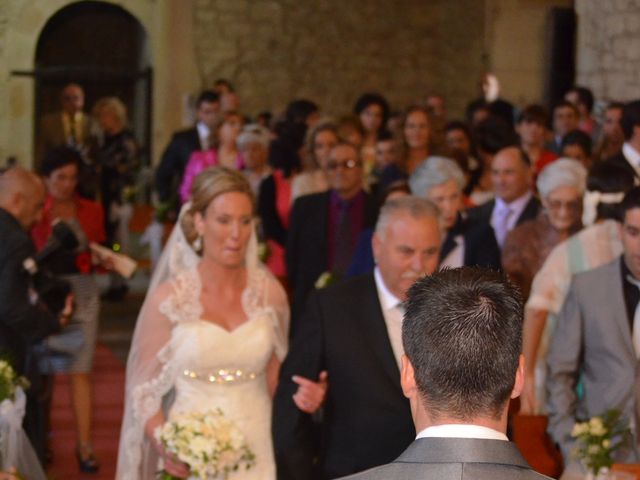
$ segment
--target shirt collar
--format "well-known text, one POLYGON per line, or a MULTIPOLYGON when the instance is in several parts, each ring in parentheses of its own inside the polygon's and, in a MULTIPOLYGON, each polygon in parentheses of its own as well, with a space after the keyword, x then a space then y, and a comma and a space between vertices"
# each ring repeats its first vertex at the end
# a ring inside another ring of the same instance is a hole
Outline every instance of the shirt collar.
POLYGON ((622 150, 623 156, 634 166, 640 166, 640 153, 627 142, 624 142, 622 150))
POLYGON ((496 207, 502 209, 508 208, 514 214, 517 219, 526 207, 532 196, 532 193, 529 189, 526 193, 509 203, 507 203, 502 199, 500 197, 496 197, 496 207))
POLYGON ((376 265, 374 272, 374 277, 378 295, 382 309, 385 311, 389 310, 398 306, 398 305, 402 305, 402 301, 395 296, 387 287, 385 284, 379 269, 376 265))
POLYGON ((208 139, 210 135, 210 130, 208 126, 203 123, 203 122, 199 121, 196 125, 196 128, 198 132, 200 139, 203 139, 208 141, 208 139))
POLYGON ((488 439, 508 441, 507 436, 503 433, 487 427, 469 424, 445 424, 443 425, 431 426, 419 432, 416 438, 442 437, 455 438, 465 438, 488 439))

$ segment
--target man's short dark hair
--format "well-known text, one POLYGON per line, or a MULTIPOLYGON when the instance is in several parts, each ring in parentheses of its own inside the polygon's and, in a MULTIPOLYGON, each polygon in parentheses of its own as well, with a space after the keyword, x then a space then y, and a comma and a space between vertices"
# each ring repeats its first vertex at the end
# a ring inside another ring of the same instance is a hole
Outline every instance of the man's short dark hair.
POLYGON ((634 127, 640 126, 640 100, 636 100, 626 104, 623 109, 623 112, 621 121, 621 125, 624 135, 626 141, 630 140, 633 135, 634 127))
POLYGON ((446 417, 466 422, 481 417, 499 418, 513 390, 522 344, 523 303, 520 293, 501 273, 475 266, 444 270, 417 281, 408 292, 402 335, 404 349, 414 369, 417 387, 431 418, 446 417))
POLYGON ((587 112, 591 112, 593 108, 594 102, 594 96, 591 90, 583 86, 575 86, 569 89, 567 93, 576 92, 578 98, 578 102, 586 106, 587 112))
POLYGON ((56 170, 71 164, 76 165, 79 169, 82 162, 82 158, 80 152, 75 148, 67 146, 59 146, 53 148, 46 153, 41 163, 40 172, 43 177, 48 177, 56 170))
MULTIPOLYGON (((602 161, 594 164, 589 171, 587 178, 587 191, 597 191, 603 193, 625 193, 631 190, 634 185, 634 176, 629 170, 622 166, 608 161, 602 161)), ((620 220, 620 203, 604 203, 600 202, 597 207, 597 212, 596 219, 601 220, 607 219, 620 220)))
POLYGON ((592 147, 592 141, 590 135, 583 131, 578 129, 567 132, 562 139, 562 149, 568 146, 575 145, 579 146, 584 152, 587 157, 591 157, 592 147))
POLYGON ((620 205, 621 220, 623 220, 627 212, 628 211, 636 208, 640 208, 640 186, 636 186, 627 192, 623 200, 620 205))
POLYGON ((199 94, 196 100, 196 109, 199 109, 203 103, 219 103, 219 97, 218 93, 212 90, 205 90, 199 94))
POLYGON ((548 115, 544 107, 536 104, 532 104, 525 107, 519 115, 517 121, 518 125, 523 122, 531 123, 535 123, 547 128, 548 122, 548 115))
POLYGON ((576 106, 572 103, 568 101, 563 99, 554 104, 552 112, 553 110, 554 114, 556 110, 562 108, 569 108, 573 111, 576 116, 579 116, 579 112, 576 106))
POLYGON ((365 109, 371 105, 376 105, 380 106, 382 113, 382 127, 384 129, 389 116, 390 107, 386 99, 381 95, 377 93, 365 93, 358 98, 355 104, 353 113, 360 115, 365 109))

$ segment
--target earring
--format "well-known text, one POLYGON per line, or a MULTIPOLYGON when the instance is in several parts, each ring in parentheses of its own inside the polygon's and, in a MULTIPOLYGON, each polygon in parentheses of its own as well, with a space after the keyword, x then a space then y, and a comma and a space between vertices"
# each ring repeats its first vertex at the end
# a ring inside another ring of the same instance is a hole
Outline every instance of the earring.
POLYGON ((193 247, 196 252, 200 252, 201 251, 203 247, 202 242, 202 237, 200 234, 193 242, 193 247))

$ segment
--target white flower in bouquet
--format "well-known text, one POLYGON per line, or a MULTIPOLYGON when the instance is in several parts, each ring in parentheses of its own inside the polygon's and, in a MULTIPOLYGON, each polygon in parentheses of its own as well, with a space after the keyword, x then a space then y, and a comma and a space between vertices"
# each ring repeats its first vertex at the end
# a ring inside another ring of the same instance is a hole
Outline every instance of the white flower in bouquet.
MULTIPOLYGON (((181 461, 189 466, 192 477, 203 480, 216 479, 226 479, 231 474, 242 469, 249 470, 255 463, 255 456, 248 446, 244 437, 234 424, 226 418, 221 410, 216 410, 203 413, 187 413, 179 415, 157 428, 155 434, 157 439, 167 451, 173 454, 181 461)), ((161 478, 172 478, 166 475, 161 478)))

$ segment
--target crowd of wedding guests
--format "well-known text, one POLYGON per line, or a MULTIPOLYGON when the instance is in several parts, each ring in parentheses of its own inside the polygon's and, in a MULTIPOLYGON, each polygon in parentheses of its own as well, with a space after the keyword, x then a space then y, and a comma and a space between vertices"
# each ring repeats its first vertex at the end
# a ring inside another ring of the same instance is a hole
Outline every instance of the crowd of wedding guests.
MULTIPOLYGON (((536 104, 517 107, 499 96, 498 80, 491 74, 483 76, 481 97, 470 102, 463 118, 450 118, 444 97, 433 93, 408 106, 391 105, 381 93, 365 93, 340 112, 326 112, 314 100, 296 99, 280 114, 262 113, 252 118, 241 110, 240 97, 229 81, 220 80, 196 97, 194 126, 173 134, 155 170, 155 193, 166 222, 176 221, 182 206, 202 216, 215 196, 197 213, 193 195, 203 195, 203 173, 217 166, 242 173, 254 199, 262 261, 287 293, 291 308, 288 355, 283 357, 279 384, 274 386, 273 445, 279 478, 337 478, 393 461, 416 437, 411 412, 399 382, 404 348, 400 332, 407 291, 416 280, 439 269, 478 265, 505 272, 525 301, 522 346, 525 361, 520 414, 549 416, 549 433, 570 466, 574 421, 617 408, 632 425, 636 425, 636 359, 640 352, 640 327, 635 320, 640 294, 640 146, 640 102, 597 104, 588 88, 576 86, 550 108, 536 104), (370 316, 380 319, 377 325, 357 323, 370 316)), ((127 245, 127 226, 133 210, 128 192, 135 183, 140 158, 123 103, 113 96, 96 102, 92 121, 84 111, 82 87, 72 83, 61 91, 62 112, 44 118, 39 133, 37 171, 44 180, 43 211, 19 223, 40 250, 47 245, 57 218, 63 218, 83 240, 73 253, 56 257, 49 269, 69 281, 75 300, 75 311, 61 313, 62 325, 70 320, 83 339, 78 347, 68 327, 45 341, 54 361, 48 361, 46 372, 71 372, 73 404, 78 431, 78 458, 81 471, 92 472, 99 468, 91 447, 91 367, 101 298, 91 274, 112 267, 90 258, 88 242, 127 245)), ((19 189, 7 187, 0 195, 0 211, 14 212, 19 189)), ((123 298, 128 286, 113 272, 107 299, 123 298)), ((30 173, 4 173, 4 183, 35 186, 30 173)), ((28 430, 40 456, 44 456, 43 425, 28 430)), ((635 447, 619 453, 620 461, 639 461, 635 447)), ((18 333, 10 323, 5 338, 18 333)), ((7 269, 0 286, 11 282, 7 269)), ((38 340, 56 328, 37 333, 38 340)))

